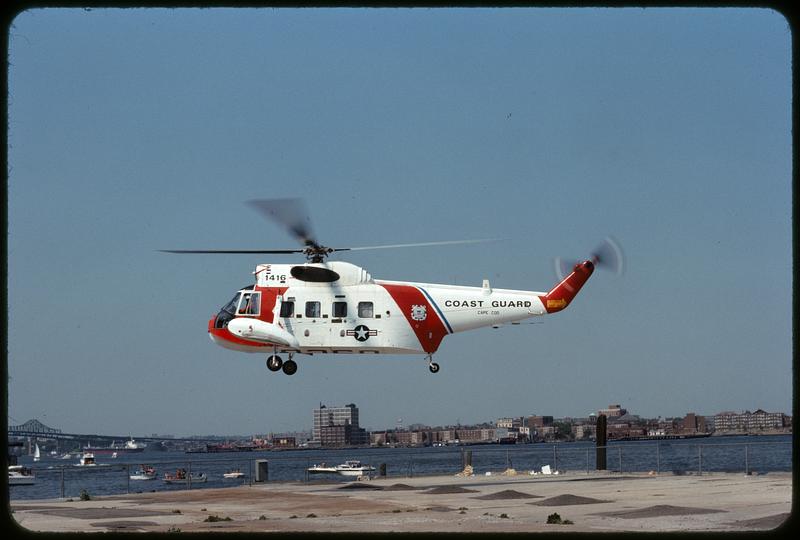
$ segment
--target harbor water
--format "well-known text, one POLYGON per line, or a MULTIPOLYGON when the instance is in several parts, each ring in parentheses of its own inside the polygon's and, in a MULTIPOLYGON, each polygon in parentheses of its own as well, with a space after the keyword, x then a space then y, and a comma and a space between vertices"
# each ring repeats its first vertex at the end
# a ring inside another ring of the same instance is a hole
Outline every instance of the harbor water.
MULTIPOLYGON (((375 468, 375 476, 385 464, 386 476, 397 478, 430 475, 451 475, 462 471, 466 464, 471 464, 475 475, 497 474, 511 468, 523 475, 546 466, 571 476, 595 470, 596 445, 590 442, 505 445, 494 444, 415 448, 379 448, 323 449, 210 453, 195 453, 152 451, 120 455, 116 458, 106 455, 96 455, 97 466, 85 467, 77 466, 77 459, 64 460, 48 456, 34 463, 31 456, 21 456, 17 462, 33 469, 37 483, 27 486, 9 486, 10 500, 61 498, 78 498, 82 491, 91 496, 157 491, 214 488, 249 484, 255 480, 257 460, 267 460, 267 482, 347 482, 355 479, 333 474, 315 475, 306 472, 314 464, 338 465, 348 460, 358 460, 375 468), (193 473, 206 473, 207 482, 188 485, 167 484, 162 480, 165 473, 174 474, 179 467, 193 473), (158 479, 141 481, 128 479, 141 464, 154 465, 158 474, 158 479), (246 476, 238 479, 226 479, 222 474, 237 468, 246 476)), ((700 474, 712 472, 739 472, 753 474, 792 470, 792 435, 744 436, 652 441, 612 442, 606 448, 607 470, 613 472, 656 472, 660 474, 700 474)))

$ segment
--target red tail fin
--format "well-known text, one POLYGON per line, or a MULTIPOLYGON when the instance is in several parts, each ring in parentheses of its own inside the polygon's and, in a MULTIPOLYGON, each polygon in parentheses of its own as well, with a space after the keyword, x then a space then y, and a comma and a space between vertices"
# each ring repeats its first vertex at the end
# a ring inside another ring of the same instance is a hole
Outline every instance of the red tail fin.
POLYGON ((552 313, 560 311, 566 308, 592 274, 594 269, 594 264, 589 259, 583 262, 575 265, 572 272, 551 290, 547 295, 539 297, 548 313, 552 313))

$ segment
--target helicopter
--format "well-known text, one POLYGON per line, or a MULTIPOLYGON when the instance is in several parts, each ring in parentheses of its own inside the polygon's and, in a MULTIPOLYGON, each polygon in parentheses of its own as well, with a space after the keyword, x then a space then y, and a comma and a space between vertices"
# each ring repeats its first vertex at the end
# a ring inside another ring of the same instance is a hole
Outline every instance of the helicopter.
POLYGON ((356 247, 334 248, 320 244, 314 237, 303 199, 252 199, 245 204, 287 229, 303 247, 291 249, 221 250, 158 250, 166 253, 189 254, 304 254, 307 260, 301 264, 256 264, 253 283, 242 288, 206 323, 209 337, 215 344, 236 351, 267 354, 266 367, 271 371, 294 375, 298 368, 294 355, 335 354, 424 354, 431 372, 436 374, 441 367, 432 359, 447 335, 485 327, 496 327, 559 312, 567 308, 597 267, 606 267, 621 275, 623 256, 618 243, 609 236, 586 260, 569 262, 556 257, 555 266, 559 282, 548 291, 529 291, 494 288, 486 278, 480 287, 374 279, 365 269, 347 262, 325 260, 335 252, 486 242, 493 239, 447 241, 356 247), (278 353, 288 355, 285 362, 278 353))

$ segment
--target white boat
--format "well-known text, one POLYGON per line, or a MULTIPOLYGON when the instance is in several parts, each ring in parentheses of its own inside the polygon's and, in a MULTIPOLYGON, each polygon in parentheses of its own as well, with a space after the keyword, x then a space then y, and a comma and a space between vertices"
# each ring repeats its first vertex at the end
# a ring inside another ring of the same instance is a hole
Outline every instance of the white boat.
POLYGON ((33 459, 34 463, 40 461, 41 457, 40 449, 38 445, 39 444, 36 444, 33 459))
POLYGON ((338 473, 336 466, 329 466, 324 463, 320 464, 316 464, 308 468, 307 471, 310 473, 338 473))
POLYGON ((133 438, 129 438, 131 439, 125 443, 125 450, 130 451, 141 451, 148 446, 144 443, 139 443, 135 442, 133 438))
POLYGON ((85 452, 81 457, 79 462, 76 466, 93 466, 97 465, 94 454, 93 453, 85 452))
POLYGON ((346 476, 361 476, 375 470, 374 467, 367 465, 362 465, 360 461, 356 460, 348 460, 343 464, 335 466, 335 469, 338 474, 346 476))
POLYGON ((31 485, 35 484, 35 477, 32 470, 30 468, 19 465, 8 465, 8 485, 31 485))
POLYGON ((238 469, 233 469, 223 474, 223 478, 234 479, 242 478, 246 475, 238 469))
POLYGON ((142 465, 133 473, 128 477, 132 480, 142 481, 149 480, 155 480, 157 476, 156 470, 152 466, 146 465, 142 465))
POLYGON ((117 452, 114 452, 111 454, 111 458, 117 458, 117 452))
POLYGON ((184 484, 189 482, 189 477, 191 477, 191 483, 205 483, 207 479, 206 473, 195 473, 187 474, 184 469, 177 469, 175 476, 165 472, 163 479, 163 481, 168 484, 184 484))

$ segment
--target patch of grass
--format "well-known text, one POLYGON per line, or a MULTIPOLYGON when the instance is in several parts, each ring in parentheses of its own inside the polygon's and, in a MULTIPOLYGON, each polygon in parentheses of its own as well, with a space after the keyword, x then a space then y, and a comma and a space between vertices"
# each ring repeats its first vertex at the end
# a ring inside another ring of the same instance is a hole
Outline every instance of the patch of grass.
POLYGON ((295 519, 299 516, 293 515, 288 519, 295 519))
POLYGON ((469 509, 466 507, 459 507, 458 510, 463 511, 465 511, 469 509))
POLYGON ((81 501, 87 501, 91 500, 91 496, 90 495, 86 489, 82 489, 80 492, 79 497, 81 501))
POLYGON ((466 511, 462 510, 458 512, 460 513, 458 514, 466 514, 466 511))
POLYGON ((180 509, 174 509, 173 508, 172 513, 176 514, 180 514, 182 513, 180 509))
POLYGON ((507 519, 510 517, 505 513, 501 513, 499 517, 502 518, 507 519))
POLYGON ((228 521, 232 521, 232 518, 226 516, 224 517, 220 517, 216 515, 210 515, 203 521, 206 522, 215 522, 228 521))
POLYGON ((180 533, 181 531, 181 529, 177 527, 171 527, 165 532, 174 533, 180 533))
POLYGON ((305 517, 310 518, 315 518, 317 517, 316 514, 312 513, 310 513, 305 517))
POLYGON ((262 514, 258 519, 261 520, 265 520, 267 519, 265 515, 262 514))

